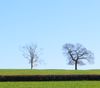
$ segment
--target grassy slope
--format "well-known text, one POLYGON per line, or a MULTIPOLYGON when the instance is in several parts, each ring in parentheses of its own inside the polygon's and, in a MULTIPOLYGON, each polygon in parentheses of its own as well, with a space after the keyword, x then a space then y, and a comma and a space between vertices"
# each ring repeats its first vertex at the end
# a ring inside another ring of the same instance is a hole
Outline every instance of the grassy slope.
POLYGON ((100 70, 76 70, 78 71, 72 70, 16 70, 4 69, 6 70, 3 69, 1 70, 0 71, 0 75, 60 75, 73 74, 100 74, 100 70))
POLYGON ((100 81, 83 81, 85 82, 81 81, 69 81, 63 82, 64 81, 60 82, 0 82, 0 88, 100 88, 100 81))

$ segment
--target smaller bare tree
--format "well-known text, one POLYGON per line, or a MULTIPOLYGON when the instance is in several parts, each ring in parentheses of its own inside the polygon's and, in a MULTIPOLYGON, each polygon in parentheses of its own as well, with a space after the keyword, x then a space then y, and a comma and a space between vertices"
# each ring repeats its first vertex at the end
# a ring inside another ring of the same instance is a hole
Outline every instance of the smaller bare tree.
POLYGON ((32 45, 27 45, 23 47, 24 51, 24 54, 23 54, 25 58, 27 58, 29 61, 30 66, 31 64, 31 68, 32 70, 34 66, 37 65, 37 64, 39 60, 38 61, 39 56, 38 58, 37 47, 37 45, 30 44, 32 45))
POLYGON ((75 65, 75 70, 77 70, 77 65, 85 65, 84 61, 86 60, 90 63, 92 63, 94 58, 94 54, 90 51, 88 50, 80 44, 75 44, 77 45, 71 44, 65 44, 63 47, 64 50, 64 54, 68 56, 67 57, 69 61, 69 63, 67 64, 75 65))

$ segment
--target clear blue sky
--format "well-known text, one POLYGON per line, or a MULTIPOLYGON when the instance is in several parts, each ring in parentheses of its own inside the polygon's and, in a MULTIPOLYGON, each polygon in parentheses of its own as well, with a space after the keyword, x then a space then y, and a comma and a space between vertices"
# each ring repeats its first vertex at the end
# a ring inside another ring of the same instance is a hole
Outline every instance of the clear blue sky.
POLYGON ((22 56, 21 47, 27 44, 33 43, 38 45, 38 47, 42 49, 40 57, 43 61, 44 60, 45 64, 41 64, 36 67, 36 68, 40 69, 41 68, 46 69, 51 68, 70 69, 74 69, 74 66, 68 66, 66 61, 66 57, 64 57, 62 47, 65 43, 71 43, 75 44, 76 43, 80 43, 90 50, 95 54, 95 64, 91 65, 79 66, 80 69, 99 69, 100 67, 100 0, 1 0, 0 3, 0 68, 30 68, 30 66, 28 63, 27 59, 26 59, 22 56))

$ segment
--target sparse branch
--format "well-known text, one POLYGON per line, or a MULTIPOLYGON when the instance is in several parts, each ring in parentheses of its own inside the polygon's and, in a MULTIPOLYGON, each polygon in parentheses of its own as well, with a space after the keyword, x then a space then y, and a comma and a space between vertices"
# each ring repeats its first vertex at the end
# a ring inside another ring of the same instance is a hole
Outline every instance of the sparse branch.
POLYGON ((29 64, 31 64, 31 70, 33 68, 38 61, 39 55, 38 57, 37 49, 37 45, 30 44, 32 45, 27 45, 23 47, 24 51, 24 57, 28 59, 29 60, 29 64))

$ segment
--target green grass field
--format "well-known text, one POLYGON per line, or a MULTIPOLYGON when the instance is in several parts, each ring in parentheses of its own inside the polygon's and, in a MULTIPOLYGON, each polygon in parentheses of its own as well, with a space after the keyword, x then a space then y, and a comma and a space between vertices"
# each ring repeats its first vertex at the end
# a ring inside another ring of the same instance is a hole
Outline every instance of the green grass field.
MULTIPOLYGON (((0 88, 100 88, 100 81, 48 81, 50 82, 46 81, 48 82, 0 82, 0 88)), ((100 70, 76 70, 78 71, 72 70, 21 70, 1 69, 0 71, 0 75, 63 75, 74 74, 72 75, 79 74, 100 74, 100 70)))
POLYGON ((4 69, 0 70, 0 75, 61 75, 74 74, 100 74, 100 70, 76 70, 78 71, 72 70, 15 70, 7 69, 4 69))
POLYGON ((100 88, 100 82, 98 81, 63 81, 65 82, 61 81, 63 82, 59 81, 61 82, 0 82, 0 88, 100 88))

